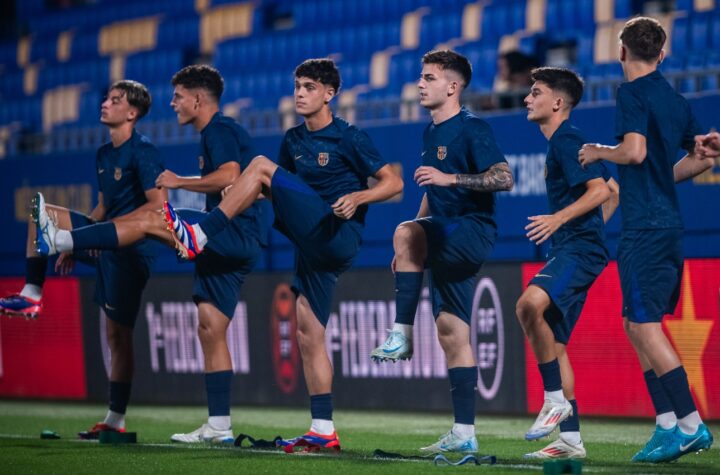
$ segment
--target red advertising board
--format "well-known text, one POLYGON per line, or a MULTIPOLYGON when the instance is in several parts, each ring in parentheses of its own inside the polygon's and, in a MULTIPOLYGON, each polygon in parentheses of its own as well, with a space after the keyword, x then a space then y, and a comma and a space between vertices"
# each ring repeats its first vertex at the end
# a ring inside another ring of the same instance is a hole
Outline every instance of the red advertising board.
MULTIPOLYGON (((75 278, 51 278, 46 281, 43 294, 44 312, 36 321, 18 317, 10 318, 4 316, 0 318, 0 396, 13 397, 86 399, 86 384, 79 286, 79 280, 75 278)), ((23 286, 23 278, 1 278, 0 283, 0 296, 16 292, 23 286)))
MULTIPOLYGON (((621 315, 622 300, 616 262, 612 262, 601 275, 590 290, 584 310, 568 345, 568 352, 576 377, 576 396, 581 414, 617 416, 653 416, 654 412, 635 353, 624 333, 621 315)), ((685 264, 680 300, 674 314, 665 318, 663 328, 677 351, 687 372, 692 391, 700 413, 704 418, 719 419, 720 413, 720 259, 688 259, 685 264)), ((537 413, 542 406, 542 383, 534 356, 526 341, 526 371, 528 412, 537 413)), ((523 284, 527 284, 543 263, 523 264, 523 284)))

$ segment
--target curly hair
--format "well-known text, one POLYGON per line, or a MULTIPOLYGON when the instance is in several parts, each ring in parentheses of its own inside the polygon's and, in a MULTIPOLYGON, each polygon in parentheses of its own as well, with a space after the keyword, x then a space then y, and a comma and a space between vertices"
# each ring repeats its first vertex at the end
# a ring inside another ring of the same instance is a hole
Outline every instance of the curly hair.
POLYGON ((183 68, 172 77, 171 84, 174 86, 182 86, 188 89, 204 89, 219 102, 224 90, 224 81, 217 69, 207 65, 191 65, 183 68))
POLYGON ((306 60, 296 67, 294 74, 294 78, 306 77, 325 85, 334 88, 336 95, 339 91, 341 86, 341 79, 339 71, 333 60, 328 58, 322 58, 318 59, 310 59, 306 60))

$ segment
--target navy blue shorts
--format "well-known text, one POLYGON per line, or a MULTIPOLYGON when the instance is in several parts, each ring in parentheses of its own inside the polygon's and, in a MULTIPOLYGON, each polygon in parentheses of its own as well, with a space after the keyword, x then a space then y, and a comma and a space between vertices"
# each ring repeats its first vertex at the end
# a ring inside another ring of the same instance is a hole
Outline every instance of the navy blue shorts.
MULTIPOLYGON (((103 250, 98 258, 90 256, 87 250, 72 253, 74 258, 84 263, 94 265, 96 269, 96 283, 94 300, 104 311, 108 318, 121 325, 132 328, 135 324, 140 306, 143 290, 149 278, 152 265, 155 257, 151 243, 143 241, 135 245, 112 251, 103 250)), ((89 217, 71 210, 70 217, 73 229, 95 224, 89 217)))
POLYGON ((607 258, 602 254, 595 254, 576 249, 559 248, 550 250, 548 263, 533 277, 529 284, 542 288, 551 299, 551 306, 546 311, 544 316, 553 332, 557 342, 567 345, 571 334, 578 320, 587 297, 587 292, 596 279, 607 265, 607 258))
POLYGON ((622 232, 618 250, 618 264, 623 300, 623 316, 636 323, 661 322, 664 315, 674 313, 679 297, 683 269, 682 246, 682 229, 654 229, 652 230, 626 230, 622 232))
MULTIPOLYGON (((195 260, 195 268, 193 288, 193 299, 196 304, 203 302, 209 302, 224 314, 227 318, 232 319, 239 299, 239 293, 246 276, 252 271, 259 257, 261 249, 257 239, 252 232, 243 232, 242 221, 235 217, 224 230, 210 239, 204 250, 195 260)), ((202 220, 208 213, 192 209, 178 209, 177 213, 184 220, 193 224, 202 220)))
POLYGON ((349 268, 362 243, 362 224, 352 220, 345 220, 334 215, 331 207, 310 187, 298 177, 278 167, 272 178, 271 190, 273 207, 275 214, 275 227, 286 236, 296 246, 295 263, 295 276, 293 289, 296 294, 305 296, 319 321, 325 326, 329 318, 333 294, 339 275, 349 268))
POLYGON ((492 250, 496 234, 496 227, 476 216, 466 216, 462 217, 430 217, 417 219, 415 222, 422 226, 426 236, 428 257, 425 264, 429 271, 429 281, 434 318, 444 311, 457 316, 470 325, 472 303, 477 281, 477 274, 492 250))

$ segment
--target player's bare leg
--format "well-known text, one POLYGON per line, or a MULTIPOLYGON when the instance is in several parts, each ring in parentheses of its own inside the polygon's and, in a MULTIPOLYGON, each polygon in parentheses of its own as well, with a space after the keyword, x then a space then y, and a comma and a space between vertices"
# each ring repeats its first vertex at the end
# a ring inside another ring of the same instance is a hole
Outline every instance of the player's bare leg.
POLYGON ((234 182, 227 192, 218 206, 227 217, 231 219, 244 211, 254 203, 261 192, 270 190, 272 177, 279 166, 266 157, 262 156, 258 156, 252 160, 250 164, 234 182))
POLYGON ((562 390, 562 372, 559 359, 557 354, 555 337, 544 316, 545 312, 551 305, 551 301, 547 293, 538 286, 530 285, 523 293, 517 303, 516 308, 517 317, 528 339, 530 345, 538 362, 538 367, 542 375, 544 388, 544 404, 534 423, 524 436, 528 440, 533 440, 547 436, 572 414, 572 405, 565 397, 562 390))
POLYGON ((427 241, 424 229, 417 222, 409 221, 400 224, 396 229, 393 238, 393 244, 395 255, 392 266, 396 282, 396 319, 384 343, 372 351, 370 356, 375 362, 406 360, 411 358, 413 353, 413 329, 414 317, 421 290, 422 276, 427 256, 427 241))

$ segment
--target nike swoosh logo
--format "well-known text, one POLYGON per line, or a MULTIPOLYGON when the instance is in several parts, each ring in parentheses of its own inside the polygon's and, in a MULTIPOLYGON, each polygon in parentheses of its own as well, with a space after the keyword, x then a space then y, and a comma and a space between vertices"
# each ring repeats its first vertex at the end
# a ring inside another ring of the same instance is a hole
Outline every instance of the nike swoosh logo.
POLYGON ((115 307, 108 305, 110 304, 105 303, 105 306, 107 310, 111 310, 112 311, 117 309, 115 307))
POLYGON ((298 160, 302 158, 302 155, 297 155, 293 158, 296 160, 298 160))
POLYGON ((423 151, 421 154, 421 156, 425 156, 426 155, 426 151, 423 151))
POLYGON ((693 445, 699 440, 703 437, 701 436, 699 437, 698 437, 689 443, 685 445, 682 445, 682 443, 679 447, 680 451, 683 452, 690 448, 693 445))
POLYGON ((396 347, 391 349, 383 349, 383 352, 388 353, 392 353, 398 350, 403 346, 401 345, 400 345, 396 347))
POLYGON ((104 173, 105 170, 103 169, 99 169, 98 172, 98 174, 100 174, 104 173))
POLYGON ((534 276, 536 277, 545 277, 549 278, 553 277, 551 275, 543 274, 541 274, 539 273, 534 276))

